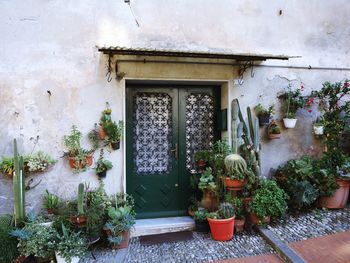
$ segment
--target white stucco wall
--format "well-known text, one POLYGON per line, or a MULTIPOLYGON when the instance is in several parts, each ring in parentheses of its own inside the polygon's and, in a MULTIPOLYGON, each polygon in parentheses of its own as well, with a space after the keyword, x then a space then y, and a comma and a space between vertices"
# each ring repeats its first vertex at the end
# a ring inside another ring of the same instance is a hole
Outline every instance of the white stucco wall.
MULTIPOLYGON (((188 50, 228 49, 233 51, 297 55, 303 56, 289 61, 268 61, 265 65, 332 67, 350 68, 350 22, 348 18, 349 4, 347 0, 322 1, 258 1, 168 0, 156 1, 131 0, 131 5, 141 27, 137 27, 128 6, 121 0, 30 1, 2 0, 0 4, 0 155, 12 154, 11 143, 13 138, 17 137, 23 153, 33 151, 35 138, 39 137, 35 150, 44 150, 60 160, 53 171, 37 177, 44 180, 36 189, 27 193, 27 208, 40 208, 40 195, 47 189, 68 198, 73 195, 79 182, 88 182, 96 186, 97 180, 92 170, 78 175, 72 174, 66 161, 60 158, 63 151, 62 136, 68 133, 73 123, 86 135, 98 119, 106 101, 110 101, 114 120, 123 119, 124 81, 108 83, 105 78, 106 60, 97 50, 96 45, 115 46, 173 48, 188 50), (51 91, 52 97, 48 96, 47 90, 51 91)), ((319 88, 325 80, 338 81, 350 76, 350 70, 314 70, 267 67, 256 67, 254 79, 247 72, 243 86, 230 86, 230 99, 239 97, 243 108, 249 105, 253 106, 262 101, 266 106, 271 101, 277 102, 276 95, 291 79, 296 86, 303 82, 307 91, 319 88)), ((263 170, 264 174, 285 160, 311 151, 317 144, 311 133, 311 116, 299 120, 297 129, 283 132, 283 139, 274 141, 263 140, 263 170)), ((124 148, 122 144, 122 149, 111 153, 108 157, 115 165, 105 181, 108 192, 122 191, 124 187, 124 148)), ((12 211, 11 181, 0 175, 0 213, 12 211)), ((232 79, 237 76, 233 71, 232 79)), ((86 140, 83 145, 89 146, 86 140)))

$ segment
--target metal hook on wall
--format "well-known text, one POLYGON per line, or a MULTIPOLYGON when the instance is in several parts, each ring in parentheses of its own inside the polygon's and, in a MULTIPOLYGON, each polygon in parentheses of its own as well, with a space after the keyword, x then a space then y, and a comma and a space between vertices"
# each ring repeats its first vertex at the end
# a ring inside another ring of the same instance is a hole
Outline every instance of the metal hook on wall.
POLYGON ((244 80, 243 79, 244 74, 249 67, 251 70, 250 74, 252 79, 255 75, 255 74, 253 70, 254 68, 254 62, 252 61, 246 61, 246 62, 240 65, 239 67, 238 74, 239 74, 238 83, 239 85, 243 85, 244 80))
POLYGON ((108 55, 108 59, 107 72, 105 76, 107 77, 107 81, 110 82, 112 81, 112 73, 111 60, 111 56, 113 55, 109 54, 108 55))

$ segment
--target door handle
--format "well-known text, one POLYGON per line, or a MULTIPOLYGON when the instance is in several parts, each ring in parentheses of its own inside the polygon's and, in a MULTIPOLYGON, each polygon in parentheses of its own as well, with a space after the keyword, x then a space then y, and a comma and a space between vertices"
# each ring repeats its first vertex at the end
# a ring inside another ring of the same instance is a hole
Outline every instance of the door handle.
POLYGON ((174 153, 175 160, 176 159, 178 159, 178 145, 179 144, 175 143, 175 148, 170 150, 173 154, 174 153))

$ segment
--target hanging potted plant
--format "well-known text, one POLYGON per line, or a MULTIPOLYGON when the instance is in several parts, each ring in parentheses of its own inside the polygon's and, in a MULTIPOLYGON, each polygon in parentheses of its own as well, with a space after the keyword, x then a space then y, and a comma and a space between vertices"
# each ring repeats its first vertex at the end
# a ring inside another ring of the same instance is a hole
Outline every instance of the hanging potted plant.
POLYGON ((231 194, 226 194, 225 198, 225 202, 227 202, 231 204, 234 207, 235 211, 235 224, 234 222, 235 229, 237 233, 241 233, 244 229, 245 224, 244 207, 243 203, 241 199, 237 197, 232 197, 231 194))
POLYGON ((313 128, 313 130, 315 135, 320 136, 324 134, 324 122, 322 118, 323 117, 319 117, 319 119, 318 117, 314 123, 313 128))
POLYGON ((44 206, 49 214, 53 214, 58 207, 59 203, 59 197, 51 193, 50 194, 48 190, 47 189, 44 198, 44 206))
POLYGON ((296 113, 299 108, 303 108, 305 106, 306 102, 305 98, 302 96, 301 92, 304 88, 302 84, 301 88, 293 91, 291 88, 291 84, 288 84, 287 90, 282 94, 278 97, 282 99, 283 99, 285 103, 284 108, 284 119, 283 117, 284 126, 291 129, 295 127, 297 122, 296 113))
POLYGON ((226 156, 224 160, 225 169, 227 177, 224 177, 224 184, 228 190, 240 190, 245 186, 246 182, 245 178, 247 173, 247 165, 245 160, 238 154, 231 154, 227 156, 226 156))
POLYGON ((113 168, 113 164, 109 161, 104 159, 104 152, 102 148, 100 151, 100 156, 97 162, 96 161, 95 171, 99 178, 105 178, 106 176, 107 170, 109 170, 113 168))
POLYGON ((275 114, 274 113, 274 105, 271 105, 267 108, 265 108, 259 103, 254 109, 258 117, 259 121, 259 125, 262 126, 268 125, 270 122, 271 115, 275 114))
POLYGON ((77 128, 77 127, 73 125, 72 127, 71 134, 66 136, 64 136, 64 143, 66 147, 69 151, 63 154, 68 157, 69 163, 71 168, 77 173, 86 170, 86 168, 92 165, 93 161, 92 151, 89 151, 82 148, 80 143, 81 137, 81 133, 77 128))
POLYGON ((270 217, 279 217, 285 214, 287 210, 287 203, 288 195, 280 188, 278 186, 275 181, 271 180, 263 180, 260 185, 253 195, 252 200, 249 204, 249 218, 252 224, 270 223, 270 217))
POLYGON ((102 115, 100 119, 100 125, 98 133, 101 140, 104 140, 106 135, 104 129, 104 127, 106 124, 111 122, 111 115, 112 111, 110 107, 109 102, 106 102, 106 108, 102 113, 102 115))
POLYGON ((199 171, 203 171, 206 167, 208 163, 209 159, 209 151, 205 150, 200 150, 202 151, 197 151, 195 154, 195 159, 196 165, 199 171))
POLYGON ((272 121, 269 125, 267 131, 269 140, 270 139, 279 139, 281 136, 281 130, 278 124, 274 121, 272 121))
POLYGON ((70 221, 78 227, 84 227, 86 224, 86 220, 87 222, 86 216, 84 212, 85 200, 85 195, 84 184, 82 183, 80 183, 78 187, 78 191, 77 208, 77 212, 79 212, 75 215, 71 215, 70 217, 70 221))
POLYGON ((120 140, 122 136, 123 128, 123 122, 121 121, 120 120, 118 124, 115 122, 109 122, 105 123, 103 127, 106 135, 106 139, 109 144, 110 144, 112 149, 115 150, 119 149, 120 147, 120 140))
POLYGON ((203 193, 203 195, 202 199, 200 203, 201 206, 209 211, 216 211, 219 203, 217 193, 217 185, 215 181, 215 179, 212 173, 212 170, 209 166, 202 174, 199 180, 198 187, 203 193))
POLYGON ((196 231, 205 233, 209 232, 209 225, 207 220, 208 212, 205 208, 199 207, 197 211, 195 211, 194 215, 195 227, 196 231))
POLYGON ((207 220, 208 220, 212 236, 213 239, 217 241, 226 241, 231 240, 233 236, 235 216, 235 212, 234 208, 230 203, 224 202, 219 205, 219 209, 215 212, 209 213, 208 216, 207 220))

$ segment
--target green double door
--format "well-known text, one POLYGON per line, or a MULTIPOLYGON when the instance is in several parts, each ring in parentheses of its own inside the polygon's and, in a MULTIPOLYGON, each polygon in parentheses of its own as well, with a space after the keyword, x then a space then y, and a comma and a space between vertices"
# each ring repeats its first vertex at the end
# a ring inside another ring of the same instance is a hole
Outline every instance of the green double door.
POLYGON ((135 200, 135 206, 138 218, 150 218, 186 215, 189 199, 191 195, 190 178, 192 173, 196 173, 196 169, 194 157, 195 151, 207 149, 219 138, 218 119, 220 87, 206 86, 142 86, 128 85, 126 92, 127 105, 126 114, 126 183, 127 193, 132 195, 135 200))

